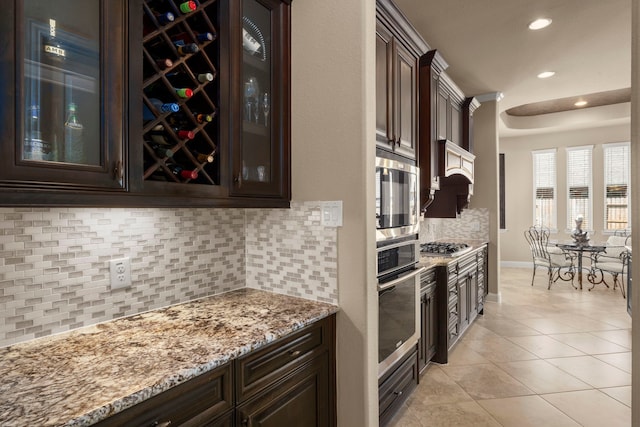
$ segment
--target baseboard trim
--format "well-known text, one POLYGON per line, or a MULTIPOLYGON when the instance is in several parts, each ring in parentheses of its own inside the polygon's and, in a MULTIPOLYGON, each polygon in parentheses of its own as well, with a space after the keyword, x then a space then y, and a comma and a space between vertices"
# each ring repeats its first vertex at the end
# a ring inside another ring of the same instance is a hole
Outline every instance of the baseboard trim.
POLYGON ((501 301, 501 293, 488 293, 485 298, 486 301, 500 303, 501 301))

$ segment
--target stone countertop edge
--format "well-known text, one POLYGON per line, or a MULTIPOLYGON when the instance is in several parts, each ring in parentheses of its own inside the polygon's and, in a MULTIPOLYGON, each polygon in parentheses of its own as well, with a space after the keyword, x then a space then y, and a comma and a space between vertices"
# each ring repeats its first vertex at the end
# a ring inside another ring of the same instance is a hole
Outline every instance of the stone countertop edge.
POLYGON ((245 354, 269 344, 310 324, 338 312, 339 306, 250 288, 244 288, 98 324, 51 336, 40 338, 0 349, 0 425, 90 426, 245 354))

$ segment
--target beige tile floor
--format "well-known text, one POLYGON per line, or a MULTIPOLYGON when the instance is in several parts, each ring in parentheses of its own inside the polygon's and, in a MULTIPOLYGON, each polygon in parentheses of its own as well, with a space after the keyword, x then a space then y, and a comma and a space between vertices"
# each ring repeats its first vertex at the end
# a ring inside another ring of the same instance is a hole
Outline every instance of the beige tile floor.
POLYGON ((487 302, 483 315, 468 329, 454 348, 446 365, 431 364, 421 378, 419 385, 390 423, 392 427, 486 426, 525 427, 588 426, 631 427, 631 319, 626 312, 626 302, 620 293, 599 285, 593 291, 573 289, 567 282, 556 283, 547 291, 544 273, 539 269, 533 288, 530 269, 502 268, 501 273, 501 303, 487 302))

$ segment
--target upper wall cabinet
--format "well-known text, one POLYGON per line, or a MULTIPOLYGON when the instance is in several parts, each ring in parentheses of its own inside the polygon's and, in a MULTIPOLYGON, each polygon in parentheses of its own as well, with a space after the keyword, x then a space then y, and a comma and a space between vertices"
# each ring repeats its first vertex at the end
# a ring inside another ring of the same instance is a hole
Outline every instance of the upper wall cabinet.
POLYGON ((5 4, 4 13, 0 16, 2 108, 0 116, 0 138, 2 145, 0 160, 0 184, 9 192, 1 196, 4 202, 28 203, 34 195, 26 192, 35 187, 56 192, 67 190, 76 192, 98 190, 118 193, 126 190, 128 183, 123 168, 125 164, 126 121, 123 115, 126 97, 126 69, 125 10, 122 2, 67 1, 64 6, 59 3, 34 0, 22 0, 5 4))
POLYGON ((376 147, 415 160, 418 140, 418 59, 428 48, 423 40, 395 5, 389 1, 377 1, 376 51, 376 147))
POLYGON ((5 110, 0 133, 4 145, 0 175, 1 205, 20 205, 231 206, 289 207, 290 195, 290 2, 286 0, 131 0, 127 2, 66 0, 63 8, 60 3, 37 0, 15 1, 0 19, 3 48, 1 69, 5 110))
POLYGON ((473 175, 473 145, 472 138, 473 114, 479 103, 473 98, 466 98, 464 94, 445 72, 448 66, 437 50, 431 50, 421 57, 419 64, 420 106, 419 141, 419 154, 418 163, 421 170, 420 185, 420 203, 425 216, 430 217, 455 217, 467 204, 472 193, 473 175), (448 167, 454 162, 460 163, 460 159, 465 159, 464 167, 448 167), (460 173, 469 169, 470 173, 460 173))
POLYGON ((234 155, 232 160, 231 177, 232 182, 231 191, 234 196, 258 196, 290 198, 290 122, 290 62, 289 57, 290 23, 290 3, 278 0, 243 0, 231 2, 233 9, 241 6, 241 10, 234 10, 233 15, 242 15, 242 30, 239 25, 232 40, 238 42, 242 39, 242 46, 232 46, 232 52, 243 52, 234 59, 232 76, 243 76, 235 84, 232 99, 242 100, 242 104, 236 106, 236 116, 242 117, 241 126, 232 130, 234 155))

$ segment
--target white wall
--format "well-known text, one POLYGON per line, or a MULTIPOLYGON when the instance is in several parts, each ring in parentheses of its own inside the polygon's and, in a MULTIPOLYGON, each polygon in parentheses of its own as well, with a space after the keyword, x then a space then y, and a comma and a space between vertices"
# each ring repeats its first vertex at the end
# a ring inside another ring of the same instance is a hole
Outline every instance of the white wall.
POLYGON ((377 294, 375 288, 375 236, 373 188, 375 145, 375 2, 363 0, 348 1, 334 0, 295 0, 292 5, 292 188, 294 201, 343 200, 344 224, 338 231, 338 300, 340 308, 337 318, 337 365, 338 425, 353 427, 376 426, 378 421, 377 366, 377 294))
POLYGON ((630 125, 617 125, 615 126, 506 138, 500 138, 500 152, 505 154, 506 230, 501 233, 501 247, 500 252, 502 262, 531 262, 531 256, 523 234, 524 230, 533 224, 533 190, 532 151, 541 149, 558 148, 556 160, 557 164, 558 229, 559 233, 553 237, 559 239, 568 239, 571 228, 567 228, 566 211, 566 147, 589 145, 594 145, 593 156, 593 224, 595 232, 592 236, 592 241, 603 241, 607 238, 602 231, 604 222, 603 205, 603 163, 602 144, 616 142, 628 142, 630 138, 630 125))

